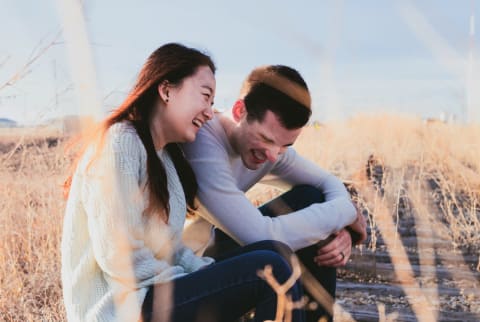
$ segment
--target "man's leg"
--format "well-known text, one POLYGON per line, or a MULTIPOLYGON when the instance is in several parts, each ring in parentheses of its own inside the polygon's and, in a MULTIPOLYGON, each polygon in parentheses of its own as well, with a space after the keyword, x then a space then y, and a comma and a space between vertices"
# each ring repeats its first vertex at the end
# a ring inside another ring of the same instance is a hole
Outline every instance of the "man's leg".
MULTIPOLYGON (((302 209, 316 203, 321 203, 325 201, 323 193, 319 190, 312 186, 305 185, 301 185, 295 187, 269 202, 259 208, 263 215, 273 217, 285 214, 302 209)), ((296 253, 305 268, 321 285, 330 295, 334 300, 336 287, 336 267, 318 266, 313 260, 317 253, 318 245, 313 245, 299 250, 296 253)), ((307 321, 318 321, 322 316, 326 316, 329 320, 333 320, 328 311, 332 312, 333 307, 326 309, 319 305, 318 309, 310 311, 306 310, 307 321)), ((308 286, 305 282, 305 292, 312 300, 314 299, 308 291, 308 286)))
MULTIPOLYGON (((301 185, 295 187, 278 197, 258 208, 265 216, 274 217, 305 208, 314 203, 321 203, 325 201, 323 194, 320 190, 308 185, 301 185)), ((314 245, 298 250, 296 254, 305 268, 322 286, 330 295, 334 300, 336 287, 336 268, 332 267, 318 266, 313 260, 317 252, 318 246, 314 245)), ((219 229, 215 229, 215 240, 214 244, 206 250, 205 255, 215 258, 222 258, 224 254, 234 251, 241 247, 238 243, 219 229)), ((332 307, 325 309, 319 305, 317 310, 306 311, 307 321, 313 321, 317 322, 321 317, 325 316, 332 321, 332 317, 328 312, 332 312, 332 307)), ((310 299, 314 299, 306 286, 304 290, 310 299)))

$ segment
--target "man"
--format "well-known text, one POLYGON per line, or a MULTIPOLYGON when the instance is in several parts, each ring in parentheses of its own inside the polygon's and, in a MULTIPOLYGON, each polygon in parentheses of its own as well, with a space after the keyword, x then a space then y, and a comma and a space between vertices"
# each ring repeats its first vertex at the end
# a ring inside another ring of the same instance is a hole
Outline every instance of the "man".
MULTIPOLYGON (((200 130, 195 142, 183 145, 185 154, 195 172, 199 186, 198 197, 201 203, 200 215, 216 227, 214 241, 206 251, 206 255, 218 257, 240 245, 250 244, 256 241, 270 239, 283 242, 295 251, 304 267, 327 291, 334 299, 336 283, 336 267, 344 266, 350 257, 353 237, 356 244, 366 239, 366 225, 364 217, 358 213, 341 181, 312 162, 298 155, 292 146, 311 115, 311 99, 306 83, 297 71, 287 66, 276 65, 260 67, 253 70, 244 82, 239 98, 235 103, 230 114, 218 114, 200 130), (293 189, 258 209, 245 197, 245 192, 267 175, 291 185, 293 189)), ((323 302, 323 306, 306 314, 309 321, 316 321, 325 315, 331 318, 332 306, 323 302)), ((192 238, 201 222, 197 222, 185 231, 186 240, 192 238)), ((305 287, 311 293, 311 283, 304 283, 305 287)))

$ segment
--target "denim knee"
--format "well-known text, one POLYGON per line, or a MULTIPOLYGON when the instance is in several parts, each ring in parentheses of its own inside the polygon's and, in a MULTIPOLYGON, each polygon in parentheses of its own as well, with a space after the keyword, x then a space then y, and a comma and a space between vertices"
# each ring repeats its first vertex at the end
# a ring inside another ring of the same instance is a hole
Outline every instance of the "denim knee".
MULTIPOLYGON (((272 267, 272 273, 278 283, 283 284, 292 276, 293 272, 288 260, 275 251, 264 250, 260 251, 259 255, 262 256, 262 260, 272 267)), ((291 297, 293 301, 297 301, 301 299, 303 295, 303 289, 301 284, 299 280, 297 280, 288 291, 288 293, 291 297)), ((271 286, 266 286, 271 290, 269 291, 274 291, 271 286)))
POLYGON ((299 195, 306 199, 310 200, 311 203, 321 203, 325 202, 325 198, 323 192, 317 188, 311 185, 307 185, 305 184, 303 185, 298 185, 293 187, 290 191, 291 192, 297 195, 299 195))
POLYGON ((249 246, 255 248, 253 249, 265 250, 269 250, 277 253, 281 255, 289 262, 292 255, 294 253, 292 249, 286 244, 282 242, 275 240, 262 240, 264 241, 255 242, 249 246))
POLYGON ((292 269, 289 263, 286 258, 285 258, 275 251, 271 250, 260 250, 255 252, 261 259, 261 260, 265 265, 271 265, 273 274, 279 283, 284 283, 292 274, 292 269))

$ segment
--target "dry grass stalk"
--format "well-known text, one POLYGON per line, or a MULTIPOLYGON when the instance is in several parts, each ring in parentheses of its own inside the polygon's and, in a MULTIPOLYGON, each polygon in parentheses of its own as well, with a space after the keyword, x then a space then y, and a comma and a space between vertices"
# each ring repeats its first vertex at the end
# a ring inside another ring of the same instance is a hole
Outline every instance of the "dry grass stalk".
POLYGON ((379 315, 379 322, 393 322, 397 321, 398 316, 398 312, 394 312, 389 314, 386 314, 385 309, 385 305, 381 303, 377 304, 379 315))
MULTIPOLYGON (((317 305, 321 305, 324 310, 333 317, 335 312, 335 320, 343 322, 355 322, 355 319, 346 311, 339 305, 335 303, 334 299, 331 296, 309 271, 303 267, 301 263, 300 263, 302 274, 301 278, 303 287, 308 291, 315 301, 307 304, 306 309, 313 303, 314 309, 317 305)), ((320 317, 319 322, 328 320, 328 317, 320 317)))
POLYGON ((60 321, 65 320, 63 304, 61 300, 60 267, 60 241, 64 203, 60 189, 69 160, 63 156, 63 148, 59 146, 48 148, 48 144, 40 138, 33 140, 24 137, 21 149, 4 157, 0 171, 2 178, 0 206, 0 241, 1 245, 0 256, 0 280, 1 284, 0 311, 4 320, 11 321, 60 321))
POLYGON ((286 294, 289 290, 301 276, 301 270, 299 262, 296 256, 294 254, 291 258, 291 264, 293 269, 292 274, 282 285, 277 281, 273 274, 272 268, 269 264, 262 270, 258 270, 258 275, 266 281, 270 285, 277 295, 277 308, 275 320, 268 320, 264 322, 290 322, 292 318, 291 313, 293 309, 301 308, 305 305, 304 300, 293 302, 291 297, 286 294))
MULTIPOLYGON (((416 221, 416 227, 422 229, 425 233, 427 238, 421 238, 417 239, 420 268, 422 277, 427 277, 432 281, 435 277, 432 272, 428 272, 423 268, 427 267, 431 267, 435 266, 435 258, 427 256, 426 251, 435 248, 435 246, 432 241, 435 235, 431 227, 435 220, 431 214, 428 205, 424 201, 429 199, 424 195, 425 187, 418 184, 409 187, 408 191, 408 195, 412 203, 414 216, 416 221)), ((439 303, 439 297, 438 290, 435 288, 433 293, 429 298, 429 303, 439 303)), ((436 316, 438 313, 438 307, 436 307, 436 316)))
MULTIPOLYGON (((478 254, 480 242, 480 139, 480 127, 445 124, 424 124, 419 120, 412 118, 384 115, 372 116, 359 116, 346 122, 328 124, 319 128, 307 127, 297 141, 296 150, 358 188, 358 204, 368 211, 371 243, 370 248, 376 248, 377 229, 384 235, 396 235, 399 216, 414 216, 418 224, 429 215, 435 228, 434 233, 448 236, 457 249, 471 249, 472 254, 478 254), (382 179, 383 194, 373 189, 368 178, 358 176, 359 172, 365 173, 365 161, 374 154, 386 168, 386 174, 382 179), (412 209, 400 209, 405 195, 410 199, 412 209), (364 185, 373 191, 364 190, 364 185)), ((71 162, 64 154, 63 140, 59 140, 57 146, 48 147, 44 139, 53 135, 22 128, 21 134, 0 130, 0 174, 2 179, 0 205, 0 311, 5 321, 64 321, 65 317, 61 296, 59 246, 64 207, 61 185, 71 162)), ((403 248, 398 238, 393 238, 388 245, 390 251, 403 248)), ((396 276, 408 286, 415 282, 411 274, 396 276)), ((431 264, 420 257, 421 267, 431 264)), ((267 191, 267 200, 278 191, 267 191)), ((471 280, 474 289, 479 287, 479 281, 471 280)), ((338 320, 345 321, 350 320, 346 311, 344 317, 338 320)), ((480 272, 480 257, 476 269, 480 272)), ((448 262, 448 258, 442 257, 442 262, 448 262)), ((430 247, 424 244, 419 247, 430 247)))
MULTIPOLYGON (((418 283, 415 278, 405 250, 402 243, 399 239, 397 235, 388 234, 389 228, 395 226, 391 216, 391 212, 385 202, 378 202, 374 207, 375 214, 377 218, 377 223, 379 230, 384 232, 382 235, 389 251, 396 249, 396 256, 391 257, 397 278, 406 293, 413 310, 419 321, 431 322, 436 321, 436 315, 432 309, 432 305, 424 295, 418 283)), ((373 189, 366 187, 362 190, 367 200, 374 200, 374 196, 376 193, 373 189)))

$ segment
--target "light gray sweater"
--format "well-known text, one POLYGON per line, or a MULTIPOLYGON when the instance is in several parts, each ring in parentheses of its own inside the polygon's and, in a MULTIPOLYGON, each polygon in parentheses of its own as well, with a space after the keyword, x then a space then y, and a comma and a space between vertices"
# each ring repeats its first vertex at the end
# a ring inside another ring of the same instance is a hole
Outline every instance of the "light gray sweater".
POLYGON ((183 190, 173 164, 167 152, 161 150, 157 152, 165 165, 168 181, 170 211, 168 225, 163 222, 157 214, 146 216, 142 214, 148 203, 146 163, 147 157, 145 149, 134 128, 127 123, 120 123, 112 126, 107 132, 105 143, 96 161, 89 166, 93 153, 93 148, 89 150, 82 159, 74 175, 64 218, 62 245, 62 280, 64 301, 69 321, 136 321, 140 319, 141 306, 149 286, 156 283, 165 282, 194 271, 214 261, 209 258, 196 257, 191 250, 182 245, 181 236, 186 213, 186 205, 183 190))
MULTIPOLYGON (((217 116, 201 128, 194 143, 183 144, 184 152, 195 172, 199 185, 198 197, 202 204, 199 214, 209 222, 220 228, 241 244, 248 244, 256 241, 268 239, 279 240, 289 245, 292 249, 297 250, 314 244, 355 221, 356 211, 346 189, 341 181, 312 162, 302 157, 290 146, 274 163, 267 162, 256 170, 250 170, 244 166, 240 157, 233 149, 229 142, 224 129, 217 116), (260 212, 245 196, 245 192, 267 175, 271 175, 291 185, 308 184, 319 188, 325 195, 326 202, 312 205, 304 209, 274 218, 263 216, 260 212)), ((196 240, 196 236, 202 236, 198 227, 206 227, 198 222, 187 229, 184 238, 198 250, 205 248, 205 241, 196 240)))

